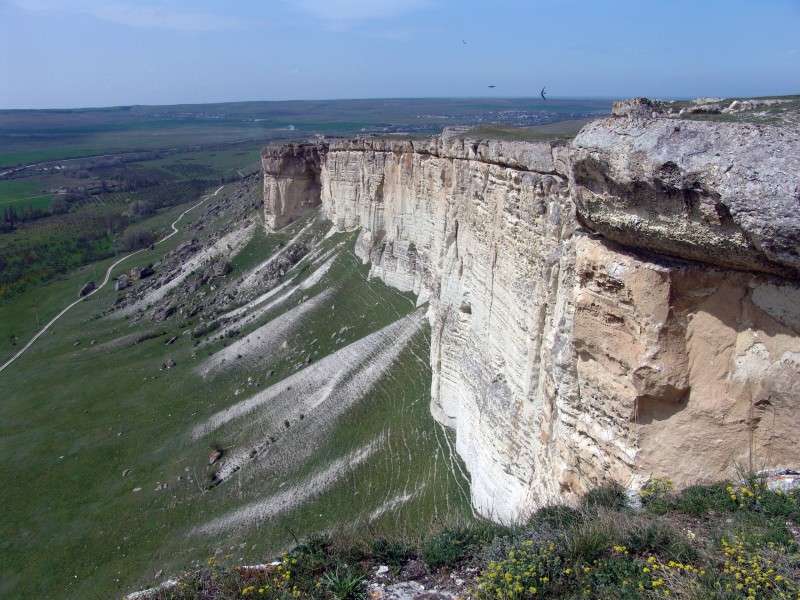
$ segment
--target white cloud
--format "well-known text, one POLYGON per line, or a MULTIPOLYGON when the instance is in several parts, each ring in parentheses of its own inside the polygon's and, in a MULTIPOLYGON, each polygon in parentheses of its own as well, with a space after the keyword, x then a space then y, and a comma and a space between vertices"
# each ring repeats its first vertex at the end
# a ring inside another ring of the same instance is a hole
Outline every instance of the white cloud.
POLYGON ((145 5, 119 2, 107 2, 91 0, 78 0, 70 2, 51 0, 14 0, 17 6, 28 11, 52 14, 68 13, 89 15, 100 20, 131 27, 154 28, 187 31, 211 31, 236 28, 242 25, 241 21, 234 17, 203 12, 187 11, 171 8, 162 3, 145 5))
POLYGON ((424 7, 430 3, 428 0, 296 0, 291 3, 315 18, 333 23, 349 23, 361 21, 392 18, 424 7))

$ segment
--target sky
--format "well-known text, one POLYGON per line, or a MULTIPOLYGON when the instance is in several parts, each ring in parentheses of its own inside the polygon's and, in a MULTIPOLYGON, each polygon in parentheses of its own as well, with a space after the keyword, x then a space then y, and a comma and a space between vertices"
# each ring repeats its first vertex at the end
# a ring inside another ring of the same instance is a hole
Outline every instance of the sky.
POLYGON ((261 100, 399 97, 532 96, 546 85, 552 97, 658 97, 743 96, 800 93, 800 0, 336 0, 0 0, 0 108, 75 107, 261 100))

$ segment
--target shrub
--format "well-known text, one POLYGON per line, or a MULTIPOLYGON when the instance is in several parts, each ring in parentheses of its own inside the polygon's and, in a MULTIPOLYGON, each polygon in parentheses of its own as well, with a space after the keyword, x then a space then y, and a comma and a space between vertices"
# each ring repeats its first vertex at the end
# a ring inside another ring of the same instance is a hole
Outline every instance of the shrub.
POLYGON ((399 541, 379 537, 372 541, 370 549, 372 558, 376 561, 389 566, 399 567, 413 556, 413 549, 399 541))
POLYGON ((154 214, 155 210, 152 204, 145 200, 134 200, 129 206, 129 213, 136 218, 143 218, 154 214))
POLYGON ((64 214, 68 212, 70 208, 69 204, 63 196, 57 196, 51 203, 49 209, 52 215, 59 215, 64 214))
POLYGON ((785 519, 781 517, 772 517, 756 512, 743 511, 735 514, 731 526, 727 529, 729 538, 735 537, 751 547, 765 547, 770 545, 786 548, 796 552, 797 544, 793 535, 786 525, 785 519))
POLYGON ((337 566, 334 570, 328 571, 322 575, 320 582, 334 600, 353 600, 364 597, 364 587, 365 575, 349 567, 343 567, 337 566))
POLYGON ((677 511, 696 516, 700 516, 713 511, 724 512, 733 510, 736 506, 732 501, 724 483, 706 485, 696 485, 685 488, 672 502, 672 508, 677 511))
POLYGON ((122 246, 124 250, 132 251, 147 247, 154 243, 156 240, 156 236, 152 231, 141 229, 132 229, 125 232, 122 238, 122 246))
POLYGON ((759 501, 759 507, 766 515, 786 518, 796 523, 800 523, 800 489, 787 493, 780 490, 776 491, 766 490, 763 492, 759 501))
POLYGON ((582 517, 581 513, 577 510, 567 505, 552 505, 543 507, 534 513, 530 519, 528 525, 530 527, 549 527, 555 529, 561 529, 571 527, 580 521, 582 517))
POLYGON ((655 554, 668 559, 681 562, 697 560, 697 551, 689 544, 688 540, 665 521, 656 520, 654 521, 645 521, 631 528, 624 537, 624 545, 632 552, 636 554, 655 554))
POLYGON ((592 489, 583 497, 583 504, 586 509, 591 511, 595 511, 599 508, 604 508, 610 510, 623 510, 629 507, 629 503, 626 491, 621 485, 615 482, 614 482, 592 489))
POLYGON ((601 556, 611 547, 619 541, 619 533, 611 518, 592 518, 566 531, 563 544, 566 557, 571 561, 590 563, 601 556))
POLYGON ((721 542, 722 550, 725 557, 723 568, 714 584, 717 589, 726 593, 725 598, 781 598, 796 597, 800 591, 796 583, 774 566, 774 559, 768 558, 761 553, 748 549, 744 541, 737 537, 729 540, 724 537, 721 542))
POLYGON ((561 586, 564 573, 564 561, 555 550, 555 544, 551 543, 543 547, 536 547, 532 541, 527 541, 509 551, 506 557, 502 560, 490 562, 486 569, 478 578, 477 594, 481 598, 527 598, 552 594, 561 586))
POLYGON ((664 583, 655 566, 659 563, 654 559, 649 562, 631 556, 624 546, 616 545, 602 549, 604 555, 589 562, 573 561, 559 553, 556 544, 537 545, 530 540, 509 551, 501 560, 491 562, 478 578, 477 597, 482 599, 499 598, 514 599, 557 598, 594 598, 631 600, 641 598, 647 592, 657 592, 664 583))
POLYGON ((670 498, 673 488, 673 484, 671 480, 662 478, 652 478, 643 486, 640 492, 641 501, 648 511, 658 514, 664 514, 670 507, 670 498))
POLYGON ((499 533, 505 531, 495 526, 485 525, 463 527, 447 528, 433 536, 424 543, 422 549, 422 558, 433 569, 445 566, 452 566, 460 562, 472 551, 484 544, 488 543, 499 533))

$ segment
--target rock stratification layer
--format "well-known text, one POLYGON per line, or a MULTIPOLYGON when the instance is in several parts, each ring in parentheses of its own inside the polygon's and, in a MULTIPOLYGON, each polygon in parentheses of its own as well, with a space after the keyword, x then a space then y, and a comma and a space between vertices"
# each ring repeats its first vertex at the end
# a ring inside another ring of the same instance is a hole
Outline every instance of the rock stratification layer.
POLYGON ((262 154, 262 169, 265 175, 263 191, 266 225, 272 229, 279 229, 297 218, 309 209, 319 205, 320 192, 318 175, 320 170, 321 156, 325 150, 325 144, 288 144, 278 148, 269 146, 262 154))
POLYGON ((601 481, 614 479, 633 489, 652 476, 670 477, 679 485, 731 475, 736 468, 796 466, 800 404, 800 287, 797 282, 798 232, 793 206, 798 207, 798 134, 769 127, 621 117, 590 123, 572 143, 472 141, 445 136, 421 141, 358 139, 310 147, 271 147, 263 153, 267 225, 280 226, 316 204, 339 230, 360 229, 356 250, 371 266, 371 274, 430 303, 433 415, 456 431, 457 449, 471 473, 473 505, 484 515, 505 522, 523 519, 541 504, 576 497, 601 481))

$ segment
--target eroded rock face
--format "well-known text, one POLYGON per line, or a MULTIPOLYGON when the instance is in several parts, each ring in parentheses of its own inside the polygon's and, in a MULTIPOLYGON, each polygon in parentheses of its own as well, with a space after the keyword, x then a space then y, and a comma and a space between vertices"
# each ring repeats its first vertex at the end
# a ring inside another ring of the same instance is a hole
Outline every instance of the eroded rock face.
POLYGON ((614 431, 614 439, 626 439, 634 452, 629 473, 611 473, 625 480, 644 482, 649 476, 670 477, 678 486, 733 475, 736 463, 746 469, 797 464, 800 433, 797 426, 800 397, 800 329, 796 320, 800 310, 787 311, 787 303, 800 301, 800 288, 795 284, 762 275, 720 269, 693 262, 658 259, 646 260, 603 240, 580 237, 576 247, 576 290, 573 338, 582 400, 603 413, 604 427, 614 431))
POLYGON ((262 152, 262 168, 264 176, 263 186, 265 214, 269 228, 278 229, 284 226, 319 204, 320 190, 319 186, 320 156, 325 150, 324 144, 288 144, 277 146, 267 146, 262 152))
POLYGON ((432 410, 436 418, 456 430, 457 448, 472 476, 472 501, 480 512, 505 520, 521 518, 536 502, 559 495, 558 480, 552 474, 550 418, 556 400, 552 391, 562 387, 566 396, 574 389, 573 362, 558 352, 567 346, 571 292, 574 254, 571 248, 575 222, 565 174, 557 170, 564 147, 556 144, 491 144, 435 141, 417 145, 371 141, 330 145, 322 171, 322 209, 340 229, 361 228, 356 251, 372 265, 370 273, 399 288, 416 292, 420 302, 430 301, 429 317, 432 327, 431 363, 433 368, 432 410))
MULTIPOLYGON (((414 142, 372 139, 337 141, 320 149, 318 204, 339 230, 360 229, 356 252, 371 265, 371 274, 428 302, 431 326, 432 413, 456 431, 457 449, 470 472, 472 501, 480 513, 499 521, 520 521, 544 503, 571 500, 610 477, 634 489, 652 475, 671 477, 678 485, 732 475, 737 465, 761 467, 796 466, 800 397, 800 288, 797 283, 797 217, 791 212, 798 183, 796 132, 765 131, 763 126, 734 125, 687 123, 622 111, 626 116, 589 124, 573 144, 464 141, 449 137, 414 142), (780 148, 778 162, 747 157, 780 148)), ((285 203, 267 203, 267 216, 285 203)), ((294 211, 274 217, 281 223, 294 211)))
POLYGON ((623 245, 733 268, 760 271, 796 278, 800 272, 800 129, 741 123, 724 123, 631 117, 600 120, 587 125, 575 139, 571 159, 571 182, 578 213, 588 227, 623 245))

